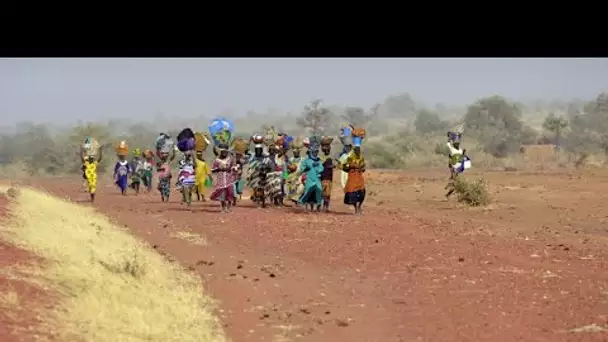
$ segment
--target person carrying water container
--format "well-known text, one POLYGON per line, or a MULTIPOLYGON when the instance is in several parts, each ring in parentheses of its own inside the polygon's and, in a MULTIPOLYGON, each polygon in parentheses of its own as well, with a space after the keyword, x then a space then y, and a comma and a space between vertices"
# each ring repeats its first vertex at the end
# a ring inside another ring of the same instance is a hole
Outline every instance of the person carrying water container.
POLYGON ((446 144, 448 148, 449 157, 449 161, 448 165, 450 172, 450 177, 448 183, 444 189, 449 191, 446 194, 446 200, 455 192, 455 180, 458 175, 459 174, 464 171, 464 166, 465 158, 468 159, 466 156, 466 150, 461 149, 460 144, 461 137, 461 133, 448 132, 448 141, 446 144))

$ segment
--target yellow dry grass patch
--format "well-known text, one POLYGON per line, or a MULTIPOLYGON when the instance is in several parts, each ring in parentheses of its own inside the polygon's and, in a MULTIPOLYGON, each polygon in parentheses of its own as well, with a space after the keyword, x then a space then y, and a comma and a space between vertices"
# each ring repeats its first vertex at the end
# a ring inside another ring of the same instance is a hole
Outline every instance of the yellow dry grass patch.
POLYGON ((202 236, 198 234, 190 232, 184 231, 177 231, 173 233, 172 232, 171 237, 174 238, 184 240, 190 244, 203 246, 207 245, 207 240, 202 236))
MULTIPOLYGON (((14 216, 11 221, 2 224, 0 233, 11 242, 44 258, 48 263, 28 272, 35 282, 41 282, 59 296, 59 302, 55 309, 40 312, 46 328, 55 332, 61 341, 178 341, 183 342, 226 341, 222 328, 213 313, 213 302, 205 296, 199 278, 186 272, 183 268, 169 262, 146 245, 122 229, 111 224, 107 218, 97 213, 91 208, 77 205, 31 189, 21 189, 20 194, 11 206, 14 216)), ((15 298, 5 298, 10 302, 15 298)))

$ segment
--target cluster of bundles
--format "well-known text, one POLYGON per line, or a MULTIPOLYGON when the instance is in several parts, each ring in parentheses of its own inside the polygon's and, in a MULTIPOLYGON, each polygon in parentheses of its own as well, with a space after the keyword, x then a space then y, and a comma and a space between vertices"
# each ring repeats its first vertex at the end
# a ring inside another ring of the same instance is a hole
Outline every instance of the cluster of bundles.
POLYGON ((92 157, 96 158, 99 154, 100 148, 100 146, 97 140, 91 137, 86 137, 81 148, 81 154, 83 158, 87 158, 92 157))
POLYGON ((185 128, 178 134, 177 139, 177 147, 179 151, 183 152, 187 152, 191 151, 195 149, 195 135, 191 128, 185 128))
POLYGON ((165 133, 161 133, 157 138, 154 145, 155 145, 156 153, 159 158, 164 160, 170 157, 174 153, 175 147, 175 143, 173 139, 169 135, 165 133))
POLYGON ((129 152, 129 148, 127 143, 125 140, 121 140, 123 141, 119 141, 116 145, 115 148, 117 155, 122 156, 127 156, 129 152))

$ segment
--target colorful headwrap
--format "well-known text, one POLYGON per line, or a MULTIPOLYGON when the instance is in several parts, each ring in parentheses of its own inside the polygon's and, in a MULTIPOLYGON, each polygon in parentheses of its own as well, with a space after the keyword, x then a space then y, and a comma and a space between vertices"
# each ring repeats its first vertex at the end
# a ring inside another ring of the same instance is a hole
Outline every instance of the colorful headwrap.
POLYGON ((136 157, 142 156, 140 155, 142 154, 141 149, 137 148, 136 148, 133 151, 133 155, 136 157))

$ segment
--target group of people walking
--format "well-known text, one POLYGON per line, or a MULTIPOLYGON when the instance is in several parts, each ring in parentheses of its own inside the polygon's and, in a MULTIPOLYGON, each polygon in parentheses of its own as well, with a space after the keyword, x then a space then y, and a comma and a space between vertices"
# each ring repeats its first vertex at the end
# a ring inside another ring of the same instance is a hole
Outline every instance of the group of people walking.
MULTIPOLYGON (((339 138, 343 148, 339 154, 332 155, 332 145, 335 137, 325 136, 293 137, 270 128, 265 134, 255 134, 248 139, 238 138, 232 139, 231 132, 226 133, 226 129, 213 130, 209 133, 196 133, 186 128, 177 138, 177 144, 169 135, 162 133, 155 142, 156 151, 133 149, 131 161, 127 161, 128 148, 126 142, 121 142, 116 146, 117 160, 113 170, 115 183, 124 196, 130 188, 138 194, 142 185, 148 191, 152 190, 154 168, 157 176, 157 188, 163 202, 170 200, 172 180, 176 181, 174 189, 182 194, 182 203, 189 206, 194 195, 201 201, 206 201, 205 192, 210 189, 209 200, 220 202, 222 212, 230 212, 241 198, 245 187, 249 188, 250 200, 263 209, 268 206, 283 207, 289 204, 303 208, 307 211, 330 211, 335 169, 341 174, 340 183, 344 190, 344 203, 353 206, 356 214, 362 213, 362 205, 365 199, 365 184, 364 180, 365 162, 361 152, 361 144, 366 131, 349 126, 342 130, 339 138), (208 165, 203 155, 212 140, 215 159, 208 165), (178 167, 174 179, 171 164, 177 158, 178 167)), ((93 198, 97 180, 90 170, 84 177, 94 187, 88 186, 93 198)), ((91 164, 97 164, 101 159, 101 152, 99 158, 91 160, 91 164)), ((90 160, 83 157, 84 168, 90 160)))

